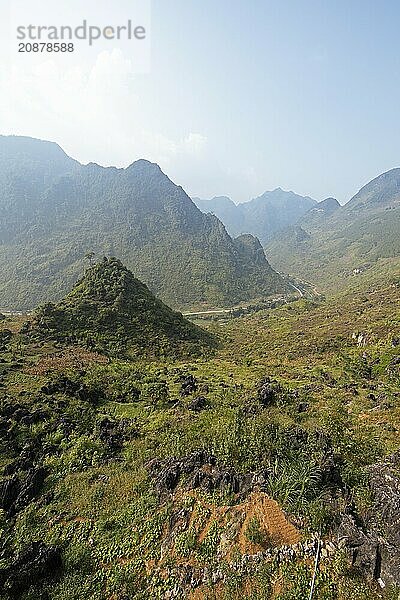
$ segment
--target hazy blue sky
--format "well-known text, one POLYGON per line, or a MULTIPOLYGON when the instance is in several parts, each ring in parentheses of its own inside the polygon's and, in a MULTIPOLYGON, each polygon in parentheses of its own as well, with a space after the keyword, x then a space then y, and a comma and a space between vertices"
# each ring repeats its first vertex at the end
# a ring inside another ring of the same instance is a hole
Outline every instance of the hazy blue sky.
MULTIPOLYGON (((135 74, 134 58, 125 49, 99 53, 94 64, 80 70, 47 56, 47 63, 32 70, 18 58, 1 64, 0 132, 32 135, 57 141, 78 160, 125 166, 141 156, 159 162, 165 172, 194 196, 230 195, 235 201, 242 201, 278 186, 320 199, 332 195, 344 202, 372 177, 400 164, 400 3, 387 0, 308 1, 228 0, 153 0, 151 23, 152 62, 148 73, 135 74)), ((111 4, 118 19, 129 18, 131 2, 114 0, 111 4)))

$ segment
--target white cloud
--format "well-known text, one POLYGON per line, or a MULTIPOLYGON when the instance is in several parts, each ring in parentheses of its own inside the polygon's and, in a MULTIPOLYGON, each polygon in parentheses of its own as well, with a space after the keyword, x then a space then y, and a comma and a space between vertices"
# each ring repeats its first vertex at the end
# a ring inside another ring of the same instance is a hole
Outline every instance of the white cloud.
MULTIPOLYGON (((139 158, 144 158, 158 163, 167 174, 191 194, 205 197, 228 194, 237 200, 244 200, 259 191, 258 177, 253 167, 242 164, 233 166, 223 153, 221 157, 214 140, 208 139, 204 132, 191 129, 184 130, 177 113, 175 135, 158 130, 152 121, 154 113, 145 104, 146 91, 143 79, 134 73, 132 63, 120 49, 100 52, 91 64, 72 60, 66 64, 57 57, 50 57, 37 62, 14 61, 12 65, 0 61, 0 84, 3 92, 0 96, 0 134, 25 135, 55 141, 71 156, 84 163, 95 162, 104 165, 126 166, 139 158), (247 190, 244 198, 242 189, 247 190)), ((166 99, 165 110, 173 110, 166 99)))
POLYGON ((58 58, 50 58, 35 64, 14 63, 11 67, 3 64, 0 77, 1 89, 7 92, 0 95, 0 133, 26 135, 57 141, 69 154, 83 162, 95 161, 102 164, 124 166, 141 157, 158 162, 166 169, 175 167, 178 160, 182 167, 187 159, 192 162, 203 156, 208 140, 202 133, 188 131, 182 138, 172 138, 150 128, 144 123, 140 92, 137 88, 131 60, 126 58, 120 49, 99 52, 94 63, 89 67, 73 63, 67 69, 58 58))
POLYGON ((207 138, 199 133, 190 133, 187 137, 182 140, 181 146, 182 150, 188 152, 193 155, 200 155, 204 150, 206 146, 207 142, 207 138))

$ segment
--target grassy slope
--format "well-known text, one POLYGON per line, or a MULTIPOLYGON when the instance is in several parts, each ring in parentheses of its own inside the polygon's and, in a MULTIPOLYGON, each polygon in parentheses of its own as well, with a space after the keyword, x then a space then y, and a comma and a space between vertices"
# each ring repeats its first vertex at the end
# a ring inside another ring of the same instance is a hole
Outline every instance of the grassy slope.
POLYGON ((400 245, 399 240, 400 215, 399 200, 399 170, 396 169, 382 175, 365 186, 344 206, 334 212, 329 218, 318 221, 307 215, 297 223, 305 230, 301 232, 294 227, 276 236, 266 247, 266 253, 273 266, 283 272, 298 276, 313 282, 326 290, 334 291, 339 286, 348 285, 354 270, 366 271, 373 268, 379 272, 390 261, 399 264, 400 245))
MULTIPOLYGON (((56 393, 50 422, 57 423, 57 410, 79 423, 68 438, 58 428, 46 434, 47 422, 26 427, 15 424, 16 436, 35 439, 43 432, 45 441, 59 449, 46 455, 45 461, 51 473, 45 486, 55 494, 49 504, 36 500, 18 515, 10 543, 16 551, 35 538, 63 545, 65 576, 48 586, 50 600, 69 600, 92 596, 93 600, 132 598, 164 598, 164 591, 173 587, 185 563, 200 568, 230 562, 221 554, 222 540, 229 538, 229 524, 235 523, 232 506, 239 505, 244 513, 259 515, 258 498, 246 500, 223 494, 187 493, 179 485, 175 495, 158 498, 145 465, 155 457, 184 456, 194 449, 207 448, 221 461, 243 472, 254 470, 278 457, 278 478, 271 494, 291 516, 304 538, 321 526, 328 532, 331 511, 340 508, 322 504, 320 496, 302 497, 298 462, 308 456, 292 454, 285 445, 287 430, 296 424, 309 432, 319 428, 331 435, 335 450, 344 457, 343 477, 351 487, 361 514, 368 501, 362 467, 398 447, 398 430, 400 426, 399 371, 388 366, 400 348, 392 346, 392 338, 400 335, 399 288, 394 277, 391 281, 367 286, 367 291, 351 292, 318 305, 302 300, 284 307, 237 319, 213 322, 208 326, 224 340, 224 347, 216 357, 185 363, 106 363, 102 356, 49 346, 23 348, 21 357, 17 338, 3 355, 3 391, 24 406, 42 406, 49 400, 36 393, 43 384, 61 371, 77 379, 77 369, 86 371, 79 378, 100 397, 97 405, 56 393), (139 435, 125 442, 121 452, 110 458, 98 434, 98 419, 102 413, 117 419, 127 418, 139 435), (187 407, 193 396, 181 398, 178 374, 193 373, 199 381, 198 393, 207 396, 208 408, 196 414, 187 407), (256 383, 268 374, 285 387, 276 405, 260 411, 256 398, 256 383), (167 538, 180 510, 189 510, 193 516, 189 526, 167 538), (361 331, 366 335, 367 345, 360 350, 352 339, 352 333, 361 331), (142 391, 138 401, 130 402, 133 388, 142 391), (306 412, 297 412, 299 401, 310 405, 306 412), (297 490, 294 496, 286 493, 290 484, 297 490), (285 472, 279 469, 286 460, 289 466, 285 472), (230 516, 226 521, 220 517, 221 510, 230 516)), ((193 598, 304 600, 311 575, 311 564, 302 562, 282 566, 267 562, 247 578, 229 570, 224 585, 202 585, 193 598)), ((334 561, 323 561, 316 588, 319 600, 373 600, 382 596, 346 568, 339 555, 334 561)), ((230 559, 244 551, 253 552, 275 544, 264 536, 263 523, 256 519, 233 539, 230 559)), ((2 465, 12 461, 12 452, 2 447, 2 465)), ((4 537, 10 529, 6 519, 2 520, 4 537)), ((23 598, 40 598, 37 589, 23 598)), ((6 322, 2 326, 18 330, 18 324, 6 322)))

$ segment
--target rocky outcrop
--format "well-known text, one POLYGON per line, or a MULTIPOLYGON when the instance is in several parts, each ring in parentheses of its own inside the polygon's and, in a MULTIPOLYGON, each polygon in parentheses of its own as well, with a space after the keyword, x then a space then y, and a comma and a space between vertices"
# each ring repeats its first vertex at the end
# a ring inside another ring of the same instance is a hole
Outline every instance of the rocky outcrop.
POLYGON ((104 417, 99 423, 98 428, 98 437, 106 446, 109 453, 119 452, 122 448, 124 443, 125 442, 138 436, 138 432, 135 420, 126 419, 114 420, 108 417, 104 417))
POLYGON ((197 379, 191 374, 188 375, 181 378, 181 395, 183 396, 187 396, 197 391, 197 379))
POLYGON ((59 548, 54 546, 48 546, 41 542, 33 542, 26 548, 14 559, 9 567, 0 569, 0 589, 7 594, 9 598, 17 599, 32 586, 39 583, 44 579, 55 575, 62 568, 61 552, 59 548))
POLYGON ((207 399, 203 396, 199 396, 195 398, 188 404, 188 409, 194 412, 199 412, 207 408, 208 404, 207 399))
POLYGON ((58 393, 77 398, 83 401, 94 403, 98 400, 98 395, 88 389, 86 385, 81 382, 77 382, 64 375, 62 375, 42 386, 40 391, 46 395, 52 395, 58 393))
POLYGON ((0 484, 0 508, 6 511, 7 515, 11 517, 24 508, 35 498, 40 494, 47 473, 45 469, 41 467, 37 467, 29 470, 24 478, 21 479, 15 475, 12 478, 3 480, 0 484))
POLYGON ((265 407, 275 404, 278 397, 282 390, 282 389, 279 383, 273 381, 268 377, 267 377, 261 381, 258 390, 258 399, 261 405, 265 407))
POLYGON ((17 499, 20 492, 20 481, 18 477, 14 476, 14 477, 4 480, 0 484, 0 508, 8 514, 14 505, 17 499))
POLYGON ((160 493, 173 492, 180 482, 187 490, 200 488, 205 491, 210 492, 218 490, 230 493, 248 493, 257 482, 265 483, 267 474, 258 477, 254 474, 238 474, 234 469, 218 464, 215 456, 204 451, 198 451, 181 458, 174 458, 163 460, 155 459, 148 464, 148 471, 155 483, 156 488, 160 493))
POLYGON ((7 348, 7 346, 11 340, 13 335, 11 331, 8 329, 4 329, 0 331, 0 351, 4 352, 7 348))
MULTIPOLYGON (((239 473, 232 466, 221 463, 212 453, 203 450, 199 450, 182 457, 173 457, 161 460, 156 458, 148 463, 147 468, 158 492, 163 493, 172 493, 179 484, 186 489, 195 489, 200 488, 208 492, 219 490, 244 496, 250 492, 256 490, 267 491, 270 483, 276 475, 273 468, 263 468, 245 473, 239 473)), ((286 431, 286 444, 295 452, 304 451, 304 456, 313 461, 317 465, 318 477, 314 484, 317 489, 335 496, 345 490, 340 471, 342 458, 335 454, 329 436, 319 431, 310 433, 299 427, 291 427, 286 431)))
POLYGON ((343 515, 337 531, 337 538, 348 547, 351 558, 352 564, 357 567, 369 578, 377 581, 383 587, 394 585, 400 585, 400 452, 389 457, 385 462, 375 464, 369 468, 369 483, 373 500, 371 506, 362 520, 356 514, 352 513, 343 515))

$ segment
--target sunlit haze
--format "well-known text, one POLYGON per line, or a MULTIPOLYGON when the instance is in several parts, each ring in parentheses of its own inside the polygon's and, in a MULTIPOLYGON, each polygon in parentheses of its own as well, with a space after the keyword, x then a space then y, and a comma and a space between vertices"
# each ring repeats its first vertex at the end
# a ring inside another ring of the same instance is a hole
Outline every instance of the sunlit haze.
MULTIPOLYGON (((384 12, 376 1, 254 1, 154 0, 151 5, 151 23, 148 42, 151 54, 138 66, 137 43, 116 45, 111 41, 70 58, 45 53, 33 62, 15 51, 17 42, 8 17, 2 21, 3 44, 8 36, 14 36, 7 52, 1 53, 0 133, 32 136, 58 142, 68 154, 84 163, 91 161, 106 165, 126 166, 141 157, 157 162, 166 173, 192 196, 228 195, 239 203, 277 186, 319 199, 334 195, 343 204, 365 183, 383 171, 400 165, 400 143, 398 109, 400 102, 399 66, 400 60, 398 28, 400 9, 397 2, 385 2, 384 12)), ((71 3, 66 8, 47 1, 34 0, 29 5, 42 16, 52 6, 67 24, 74 18, 77 23, 106 7, 120 25, 135 17, 132 1, 71 3)), ((2 12, 10 12, 12 1, 2 12)))

